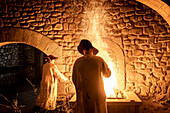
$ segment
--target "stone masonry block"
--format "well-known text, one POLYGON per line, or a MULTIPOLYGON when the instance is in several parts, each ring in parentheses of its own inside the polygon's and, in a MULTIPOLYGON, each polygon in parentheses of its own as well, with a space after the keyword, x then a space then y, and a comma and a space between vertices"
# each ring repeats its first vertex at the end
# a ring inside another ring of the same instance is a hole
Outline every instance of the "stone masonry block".
POLYGON ((154 43, 156 44, 152 44, 149 46, 153 49, 159 49, 163 46, 162 45, 161 43, 154 43))
POLYGON ((138 16, 134 15, 135 16, 131 16, 130 19, 130 20, 134 22, 138 22, 138 16))
POLYGON ((4 19, 0 18, 0 28, 4 26, 3 20, 4 19))
POLYGON ((167 42, 167 52, 170 52, 170 42, 167 42))
POLYGON ((147 44, 147 40, 145 39, 135 39, 135 44, 147 44))
POLYGON ((133 16, 134 14, 133 10, 132 12, 126 12, 125 15, 127 17, 133 16))
POLYGON ((130 82, 144 82, 144 78, 143 75, 134 71, 127 71, 127 81, 130 82))
POLYGON ((135 69, 134 65, 128 64, 126 64, 126 69, 130 71, 135 70, 135 69))
POLYGON ((144 32, 142 33, 147 34, 153 34, 154 32, 154 30, 152 26, 148 26, 150 27, 145 27, 144 30, 144 32))
POLYGON ((20 12, 18 11, 16 12, 15 12, 14 16, 17 17, 21 16, 20 15, 20 12))
POLYGON ((48 25, 48 24, 44 26, 44 31, 51 31, 52 29, 52 25, 48 25))
POLYGON ((62 30, 63 29, 63 25, 59 23, 55 25, 53 29, 56 30, 62 30))
POLYGON ((127 71, 127 81, 130 82, 135 82, 136 78, 135 80, 135 72, 133 71, 127 71))
POLYGON ((148 96, 149 91, 149 87, 148 86, 144 86, 144 84, 141 88, 141 94, 140 95, 144 96, 148 96))
POLYGON ((66 19, 67 23, 73 23, 74 19, 75 18, 71 17, 66 19))
POLYGON ((64 30, 68 30, 69 28, 69 27, 68 23, 64 23, 63 26, 64 30))
POLYGON ((136 10, 135 13, 137 15, 145 15, 145 11, 143 10, 136 10))
POLYGON ((69 24, 69 30, 76 30, 76 25, 72 23, 73 24, 69 24))
POLYGON ((147 35, 139 35, 139 38, 142 39, 148 39, 150 37, 147 35))
POLYGON ((134 63, 136 68, 142 68, 142 69, 146 68, 146 64, 145 64, 141 62, 136 62, 134 63))
POLYGON ((51 17, 50 20, 51 20, 51 24, 55 24, 59 22, 59 18, 57 18, 51 17))
POLYGON ((129 31, 129 29, 122 29, 122 34, 127 35, 129 31))
POLYGON ((48 3, 47 8, 48 6, 48 9, 52 11, 53 9, 54 11, 54 5, 55 7, 54 3, 48 3))
POLYGON ((0 42, 4 42, 6 37, 5 34, 4 30, 0 30, 0 35, 1 33, 0 38, 0 42))
POLYGON ((134 11, 134 8, 132 7, 121 7, 120 10, 122 12, 127 12, 134 11))
POLYGON ((59 46, 58 43, 54 42, 56 41, 50 40, 48 44, 48 46, 47 44, 44 50, 44 54, 45 52, 48 56, 49 55, 54 52, 55 49, 59 46))
POLYGON ((62 5, 62 3, 55 3, 55 5, 54 3, 55 7, 61 7, 62 5))
POLYGON ((1 33, 0 38, 0 42, 5 42, 6 38, 6 32, 7 30, 6 29, 2 29, 1 31, 0 29, 0 35, 1 33))
POLYGON ((71 42, 72 40, 72 36, 70 35, 66 35, 63 37, 66 42, 71 42))
POLYGON ((64 12, 63 14, 63 18, 66 18, 70 16, 71 15, 67 12, 64 12))
POLYGON ((145 78, 145 76, 140 73, 135 73, 135 76, 136 82, 144 82, 145 78))
POLYGON ((43 32, 43 27, 35 27, 35 31, 41 32, 42 30, 43 32))
MULTIPOLYGON (((24 38, 25 30, 24 29, 20 29, 19 27, 19 29, 15 28, 13 28, 15 34, 14 34, 9 37, 14 36, 14 40, 17 41, 22 42, 22 41, 25 37, 24 38)), ((32 32, 33 31, 29 31, 27 32, 32 32)), ((10 31, 12 31, 11 29, 10 31)), ((30 36, 29 38, 31 38, 30 36)), ((32 33, 30 33, 30 34, 31 34, 32 33)))
POLYGON ((37 46, 39 50, 40 49, 41 51, 45 51, 44 50, 51 40, 48 38, 44 36, 43 36, 41 40, 40 41, 39 45, 37 46))
POLYGON ((142 34, 143 32, 142 28, 134 28, 136 29, 131 29, 129 30, 129 34, 142 34))
POLYGON ((165 80, 168 81, 170 81, 170 70, 167 70, 167 75, 165 76, 165 80))
POLYGON ((167 30, 166 30, 165 26, 162 26, 158 25, 160 26, 155 26, 154 28, 154 32, 157 33, 166 33, 167 30))
POLYGON ((150 62, 152 60, 148 57, 140 57, 139 60, 143 62, 150 62))
POLYGON ((81 19, 79 18, 75 18, 74 21, 74 23, 79 24, 81 21, 81 19))
POLYGON ((149 45, 145 44, 146 45, 141 45, 141 49, 146 50, 147 50, 151 47, 149 45))
POLYGON ((164 74, 162 72, 158 71, 155 71, 154 70, 153 75, 158 78, 164 77, 164 74))
POLYGON ((144 15, 143 19, 144 17, 144 20, 148 21, 152 21, 154 17, 153 15, 149 14, 145 15, 144 15))
MULTIPOLYGON (((15 41, 15 38, 17 38, 16 35, 19 35, 17 31, 16 33, 16 29, 12 28, 9 28, 7 29, 8 33, 7 32, 6 36, 5 40, 8 41, 15 41)), ((19 30, 20 30, 20 29, 19 28, 19 30)))
POLYGON ((149 23, 150 22, 143 21, 138 22, 134 23, 134 26, 137 27, 148 27, 149 23))
POLYGON ((134 56, 143 56, 144 55, 144 51, 142 50, 134 50, 134 56))
POLYGON ((25 32, 23 38, 23 42, 28 43, 30 43, 31 39, 32 38, 30 38, 33 32, 29 32, 29 30, 25 30, 25 32))
POLYGON ((54 12, 53 11, 52 16, 55 17, 61 16, 62 13, 58 12, 54 12))
POLYGON ((151 72, 152 72, 152 69, 148 68, 144 68, 146 69, 138 69, 137 72, 139 72, 148 77, 149 77, 151 72))
POLYGON ((32 34, 32 38, 30 42, 30 46, 31 45, 35 47, 37 47, 42 39, 43 37, 44 36, 40 34, 35 32, 35 33, 32 34))
POLYGON ((74 53, 74 51, 70 50, 63 50, 63 57, 69 57, 73 55, 74 53))
POLYGON ((58 46, 53 52, 52 54, 57 57, 62 57, 62 49, 63 47, 62 46, 58 46))
POLYGON ((35 22, 35 19, 29 19, 25 22, 30 23, 31 23, 35 22))

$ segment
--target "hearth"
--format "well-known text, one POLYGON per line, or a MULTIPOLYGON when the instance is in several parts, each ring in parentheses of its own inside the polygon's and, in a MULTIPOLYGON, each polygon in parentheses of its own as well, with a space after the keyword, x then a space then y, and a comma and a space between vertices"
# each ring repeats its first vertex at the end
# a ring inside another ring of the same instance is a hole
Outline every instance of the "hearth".
POLYGON ((108 111, 110 113, 139 113, 139 108, 142 103, 142 102, 134 92, 125 91, 121 93, 124 95, 123 98, 117 97, 119 98, 108 98, 106 99, 107 103, 108 111))
MULTIPOLYGON (((116 97, 109 97, 106 99, 107 103, 108 113, 139 113, 139 108, 142 103, 142 102, 134 92, 126 91, 118 91, 116 95, 115 93, 116 97)), ((71 104, 75 104, 76 100, 76 94, 70 99, 69 103, 71 104)))
MULTIPOLYGON (((116 94, 119 94, 115 97, 109 97, 106 99, 107 103, 108 113, 139 113, 139 108, 142 103, 142 102, 134 92, 126 91, 120 91, 116 94)), ((69 103, 71 104, 75 104, 76 100, 76 94, 70 99, 69 103)))

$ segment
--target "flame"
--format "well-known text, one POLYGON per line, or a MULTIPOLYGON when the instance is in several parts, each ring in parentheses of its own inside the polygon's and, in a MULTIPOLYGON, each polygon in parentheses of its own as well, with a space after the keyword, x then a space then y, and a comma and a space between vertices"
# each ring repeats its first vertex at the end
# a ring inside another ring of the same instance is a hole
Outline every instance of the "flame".
POLYGON ((116 79, 116 70, 115 65, 112 61, 111 56, 110 58, 108 51, 107 53, 108 46, 102 39, 102 37, 106 37, 108 35, 104 28, 106 27, 104 26, 107 20, 106 12, 105 11, 103 7, 103 5, 99 4, 92 4, 85 8, 86 15, 85 19, 87 19, 89 23, 89 27, 87 31, 85 31, 85 34, 92 43, 99 51, 98 56, 101 56, 105 61, 108 65, 111 70, 111 77, 107 78, 104 77, 103 79, 105 91, 107 97, 115 97, 115 94, 113 89, 118 89, 118 87, 116 79), (89 7, 90 6, 92 7, 89 7))
POLYGON ((109 62, 109 67, 111 70, 111 74, 110 78, 104 78, 106 77, 103 78, 105 91, 107 97, 116 97, 113 89, 117 89, 118 88, 115 74, 115 71, 113 67, 113 63, 111 62, 109 62))

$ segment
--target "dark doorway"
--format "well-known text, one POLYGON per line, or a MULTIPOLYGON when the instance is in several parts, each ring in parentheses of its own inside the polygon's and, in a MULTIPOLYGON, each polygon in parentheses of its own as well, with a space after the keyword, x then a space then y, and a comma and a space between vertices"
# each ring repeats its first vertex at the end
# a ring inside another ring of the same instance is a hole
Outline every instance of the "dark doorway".
POLYGON ((25 44, 15 43, 16 44, 11 44, 0 47, 0 95, 1 93, 0 100, 0 111, 1 113, 5 113, 9 112, 11 113, 15 110, 11 107, 12 103, 14 106, 13 100, 17 100, 18 104, 17 105, 23 113, 31 113, 32 110, 36 100, 37 95, 35 92, 35 88, 39 89, 39 85, 41 80, 41 76, 43 63, 43 59, 45 55, 44 53, 37 49, 31 46, 25 44), (33 85, 35 86, 33 88, 32 84, 33 85))

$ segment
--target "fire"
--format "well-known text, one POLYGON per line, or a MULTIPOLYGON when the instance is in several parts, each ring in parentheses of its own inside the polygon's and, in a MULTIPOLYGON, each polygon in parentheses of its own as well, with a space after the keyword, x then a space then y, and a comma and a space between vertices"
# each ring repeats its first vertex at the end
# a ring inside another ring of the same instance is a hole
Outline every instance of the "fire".
POLYGON ((111 63, 112 60, 107 51, 107 49, 109 49, 107 44, 104 42, 102 38, 107 36, 108 35, 104 28, 106 27, 104 26, 107 20, 106 12, 105 11, 101 4, 96 4, 98 5, 91 4, 90 7, 86 7, 85 9, 86 15, 85 19, 87 19, 89 23, 88 30, 89 31, 85 31, 85 34, 92 43, 99 51, 98 56, 101 56, 106 62, 111 70, 111 77, 107 78, 103 77, 105 92, 107 97, 115 97, 114 89, 118 89, 118 87, 116 79, 116 70, 115 65, 112 61, 111 63))
POLYGON ((105 91, 107 97, 116 97, 113 89, 117 89, 118 88, 116 79, 115 72, 113 67, 113 63, 111 62, 109 63, 109 67, 111 70, 111 77, 109 78, 104 78, 106 77, 103 78, 105 91))

